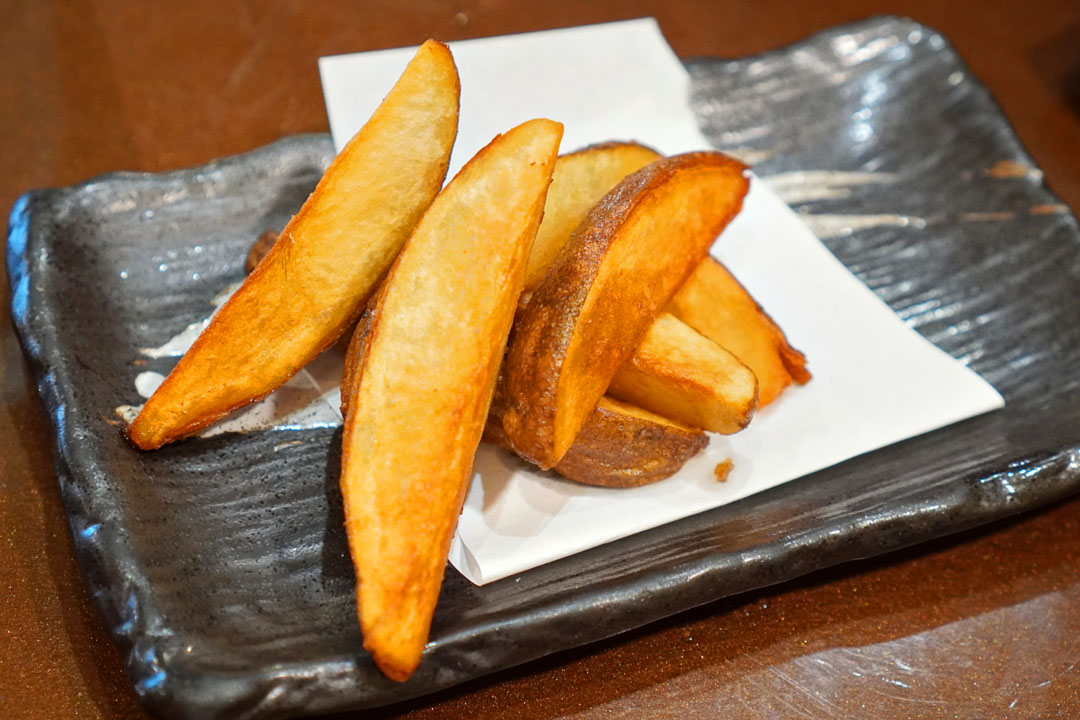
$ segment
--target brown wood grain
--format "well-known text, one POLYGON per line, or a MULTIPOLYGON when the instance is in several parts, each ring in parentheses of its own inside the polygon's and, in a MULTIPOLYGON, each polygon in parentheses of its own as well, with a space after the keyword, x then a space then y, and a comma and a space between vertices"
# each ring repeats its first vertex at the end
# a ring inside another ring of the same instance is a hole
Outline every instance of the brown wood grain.
MULTIPOLYGON (((66 185, 112 169, 163 171, 250 149, 288 133, 327 130, 315 59, 322 55, 416 44, 429 36, 452 40, 653 15, 679 56, 750 54, 789 44, 826 27, 882 13, 904 14, 942 31, 993 93, 1056 192, 1075 210, 1080 200, 1080 4, 1055 0, 834 2, 604 0, 534 3, 493 0, 370 2, 139 2, 42 1, 5 3, 0 12, 0 202, 6 213, 21 192, 34 187, 66 185)), ((546 659, 430 698, 372 714, 379 718, 896 717, 1068 717, 1080 715, 1080 603, 1080 498, 1012 521, 748 596, 726 600, 592 647, 546 659)), ((52 438, 11 327, 5 283, 0 333, 0 718, 144 718, 124 677, 121 652, 113 647, 86 594, 73 557, 52 468, 52 438)))

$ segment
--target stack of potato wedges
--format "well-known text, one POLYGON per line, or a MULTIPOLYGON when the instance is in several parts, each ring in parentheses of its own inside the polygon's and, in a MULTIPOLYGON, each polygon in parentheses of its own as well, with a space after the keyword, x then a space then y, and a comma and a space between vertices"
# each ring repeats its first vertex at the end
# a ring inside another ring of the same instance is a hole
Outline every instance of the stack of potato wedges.
POLYGON ((708 443, 706 432, 735 433, 791 383, 809 380, 804 358, 727 270, 708 256, 710 245, 740 209, 749 184, 745 166, 714 151, 666 157, 633 142, 610 143, 559 156, 563 125, 543 118, 526 122, 494 138, 443 187, 458 124, 459 80, 449 48, 429 40, 420 49, 372 117, 335 159, 305 204, 277 236, 263 236, 248 259, 252 271, 126 429, 130 441, 146 451, 183 438, 273 391, 346 333, 351 333, 342 382, 343 435, 341 485, 350 550, 358 580, 358 614, 365 646, 386 676, 403 682, 419 665, 479 441, 501 445, 541 468, 590 484, 627 488, 668 477, 708 443))

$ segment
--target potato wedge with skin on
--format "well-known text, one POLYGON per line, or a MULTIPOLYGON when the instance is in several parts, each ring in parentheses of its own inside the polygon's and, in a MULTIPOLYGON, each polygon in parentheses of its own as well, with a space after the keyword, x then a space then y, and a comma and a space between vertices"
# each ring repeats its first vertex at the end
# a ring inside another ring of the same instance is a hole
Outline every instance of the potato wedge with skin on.
MULTIPOLYGON (((663 322, 659 318, 629 359, 620 368, 608 390, 608 394, 670 418, 715 432, 732 433, 746 426, 756 404, 756 378, 737 358, 668 314, 663 322)), ((627 175, 662 157, 659 153, 635 143, 609 142, 560 156, 557 160, 542 222, 531 255, 526 280, 526 294, 539 284, 551 263, 572 232, 597 202, 627 175)))
POLYGON ((607 390, 608 395, 673 420, 721 434, 732 434, 748 426, 757 405, 759 383, 753 372, 734 355, 669 314, 661 313, 653 323, 629 360, 621 365, 607 390))
POLYGON ((595 204, 626 176, 661 158, 660 154, 645 146, 632 142, 609 142, 587 147, 571 153, 560 155, 556 162, 542 220, 530 256, 525 283, 525 291, 530 292, 536 288, 572 232, 595 204))
POLYGON ((498 137, 472 159, 437 197, 412 234, 376 296, 351 345, 345 402, 341 482, 349 547, 358 576, 358 612, 365 646, 385 675, 402 682, 415 670, 426 642, 453 535, 471 475, 474 454, 482 434, 515 308, 522 288, 529 251, 538 228, 563 126, 549 120, 532 120, 498 137))
MULTIPOLYGON (((524 293, 528 293, 539 284, 551 263, 574 229, 598 201, 627 175, 662 157, 658 152, 637 143, 613 141, 590 146, 574 152, 561 155, 557 158, 544 209, 544 214, 533 245, 527 268, 524 293)), ((277 239, 277 234, 268 229, 257 240, 250 250, 246 264, 249 272, 254 269, 277 239)))
POLYGON ((702 334, 731 352, 753 370, 759 382, 759 408, 769 405, 792 381, 804 385, 810 378, 805 356, 789 344, 783 332, 731 273, 721 263, 710 257, 701 263, 674 295, 666 310, 702 334))
POLYGON ((371 118, 333 161, 309 198, 287 225, 270 251, 223 307, 127 428, 128 437, 141 449, 153 449, 197 431, 242 406, 262 398, 285 382, 353 324, 365 302, 443 183, 457 129, 459 82, 453 59, 445 46, 430 40, 422 46, 371 118))
POLYGON ((688 460, 706 447, 709 439, 701 429, 685 425, 604 395, 586 421, 571 448, 553 469, 566 477, 582 483, 617 488, 636 487, 662 480, 676 473, 688 460))
POLYGON ((504 370, 507 410, 503 417, 504 429, 515 452, 545 469, 553 467, 568 449, 622 363, 629 358, 657 314, 702 259, 721 230, 738 212, 749 185, 741 163, 718 153, 693 153, 660 160, 626 178, 597 204, 573 234, 515 322, 504 370))
MULTIPOLYGON (((708 438, 701 429, 679 423, 604 395, 589 416, 570 447, 553 469, 566 478, 586 484, 616 488, 636 487, 662 480, 676 473, 684 463, 707 446, 708 438)), ((497 399, 493 404, 483 439, 487 443, 511 450, 501 421, 502 407, 497 399)))

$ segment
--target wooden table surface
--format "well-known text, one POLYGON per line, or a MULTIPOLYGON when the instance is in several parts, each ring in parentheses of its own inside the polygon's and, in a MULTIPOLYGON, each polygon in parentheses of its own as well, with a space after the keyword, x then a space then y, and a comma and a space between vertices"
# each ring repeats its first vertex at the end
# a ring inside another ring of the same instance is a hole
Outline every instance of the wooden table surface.
MULTIPOLYGON (((653 15, 679 56, 751 54, 788 44, 827 27, 882 13, 904 14, 942 31, 994 94, 1054 190, 1074 209, 1080 209, 1080 8, 1076 0, 834 1, 826 3, 739 0, 524 2, 493 0, 366 2, 89 2, 10 2, 0 8, 0 204, 6 211, 27 188, 70 184, 113 169, 156 171, 191 165, 250 149, 288 133, 328 130, 315 60, 322 55, 417 44, 428 36, 452 40, 653 15)), ((994 526, 705 607, 594 646, 556 656, 425 699, 371 714, 378 718, 901 717, 1080 717, 1080 497, 994 526)), ((126 680, 122 661, 91 604, 75 563, 52 466, 52 436, 10 324, 6 283, 0 320, 0 716, 4 718, 145 718, 126 680)))

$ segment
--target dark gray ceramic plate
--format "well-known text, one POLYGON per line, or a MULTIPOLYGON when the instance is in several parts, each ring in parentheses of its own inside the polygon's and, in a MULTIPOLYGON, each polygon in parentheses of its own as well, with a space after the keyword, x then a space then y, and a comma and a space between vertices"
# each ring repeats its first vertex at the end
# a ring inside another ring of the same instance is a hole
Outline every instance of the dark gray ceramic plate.
MULTIPOLYGON (((57 431, 57 468, 75 547, 94 600, 127 656, 130 679, 149 708, 167 717, 279 717, 390 703, 606 637, 715 599, 961 530, 1052 501, 1080 488, 1080 236, 1075 218, 1049 191, 988 93, 936 32, 903 19, 879 18, 819 35, 797 45, 747 60, 695 60, 693 106, 716 147, 751 157, 761 175, 803 190, 797 208, 830 233, 827 245, 914 327, 992 382, 1008 398, 1006 409, 861 457, 739 503, 623 540, 479 589, 449 569, 426 655, 417 675, 401 686, 383 679, 360 648, 336 484, 335 430, 273 431, 187 441, 148 455, 132 449, 114 424, 114 405, 137 400, 130 385, 141 347, 158 345, 176 329, 205 316, 210 298, 240 274, 247 245, 266 227, 280 227, 303 201, 331 156, 328 137, 295 137, 196 169, 158 175, 113 174, 70 188, 34 191, 19 201, 11 216, 8 255, 14 317, 57 431), (843 181, 823 194, 821 176, 778 175, 798 170, 873 173, 873 182, 843 181)), ((140 368, 166 372, 173 360, 159 358, 140 368)))

